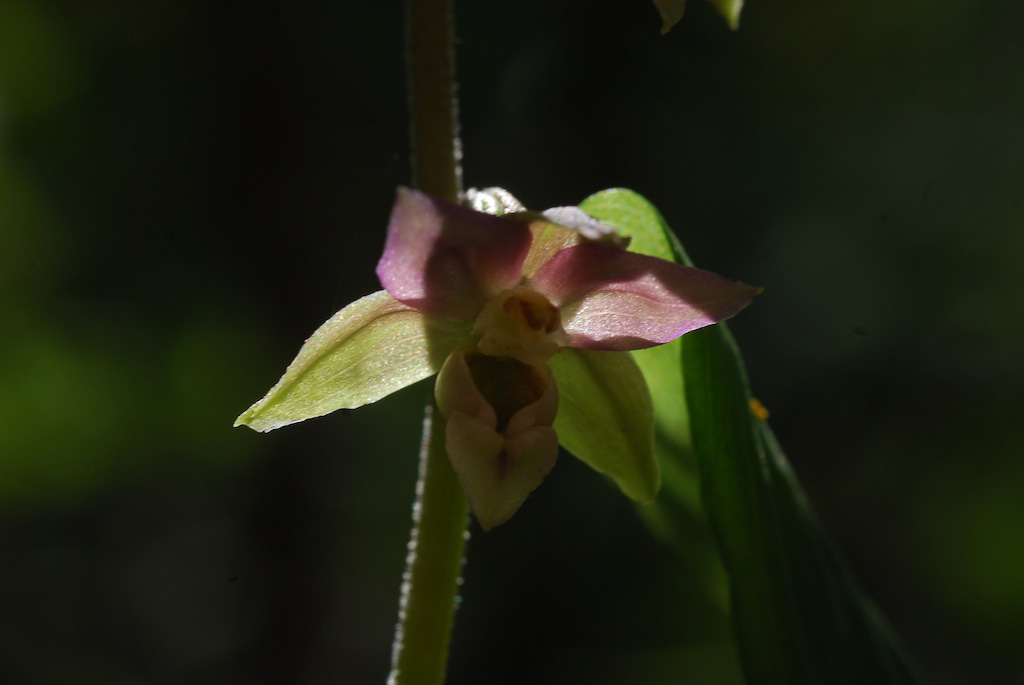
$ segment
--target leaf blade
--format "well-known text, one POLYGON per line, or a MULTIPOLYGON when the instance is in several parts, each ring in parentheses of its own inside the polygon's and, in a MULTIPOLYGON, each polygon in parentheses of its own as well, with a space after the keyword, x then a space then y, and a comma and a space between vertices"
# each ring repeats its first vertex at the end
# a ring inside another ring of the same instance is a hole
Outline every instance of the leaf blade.
MULTIPOLYGON (((652 388, 658 425, 658 452, 665 475, 664 489, 656 505, 657 516, 642 517, 681 556, 686 556, 693 523, 686 508, 699 471, 700 497, 728 574, 733 616, 744 669, 750 683, 911 683, 919 681, 875 607, 864 595, 813 513, 769 427, 751 413, 749 385, 738 349, 723 323, 688 334, 679 340, 675 359, 667 352, 655 363, 633 352, 652 388), (666 439, 662 426, 671 426, 673 411, 687 413, 685 441, 666 439), (679 384, 664 383, 659 374, 678 373, 679 384), (680 387, 685 397, 675 401, 670 394, 680 387), (657 405, 669 401, 671 413, 657 405)), ((583 209, 634 238, 630 248, 689 265, 687 255, 656 209, 633 191, 614 189, 595 194, 580 204, 583 209)))
MULTIPOLYGON (((637 508, 638 513, 657 538, 669 549, 690 577, 695 578, 705 593, 724 611, 728 603, 727 580, 701 505, 696 459, 692 451, 682 360, 683 337, 667 344, 631 352, 646 380, 653 400, 655 420, 655 446, 662 477, 662 487, 654 504, 637 508)), ((637 192, 623 188, 613 188, 590 195, 579 207, 630 239, 628 249, 688 266, 693 264, 657 209, 637 192)))
POLYGON ((766 424, 752 414, 746 375, 734 341, 723 323, 689 335, 683 346, 694 449, 698 457, 705 506, 729 574, 734 618, 747 677, 751 683, 914 683, 917 679, 828 537, 808 507, 804 495, 766 424))

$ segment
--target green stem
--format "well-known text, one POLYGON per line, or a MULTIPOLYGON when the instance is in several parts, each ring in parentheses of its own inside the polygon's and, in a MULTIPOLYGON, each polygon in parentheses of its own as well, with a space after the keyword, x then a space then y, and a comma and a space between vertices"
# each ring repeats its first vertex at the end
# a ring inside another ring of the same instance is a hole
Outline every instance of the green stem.
POLYGON ((388 681, 389 685, 436 685, 443 683, 465 544, 468 513, 463 492, 449 461, 445 447, 444 423, 430 421, 435 407, 429 406, 424 421, 424 443, 421 454, 413 528, 402 587, 401 603, 392 656, 392 671, 388 681))
POLYGON ((458 137, 457 105, 454 72, 454 29, 451 0, 409 0, 407 7, 407 60, 409 100, 411 119, 412 166, 414 184, 423 191, 457 201, 461 192, 460 145, 458 137))
MULTIPOLYGON (((431 422, 437 407, 432 404, 427 409, 413 517, 413 526, 401 592, 399 618, 394 641, 389 685, 440 685, 444 678, 466 538, 468 512, 464 494, 447 456, 443 421, 431 422)), ((461 189, 457 113, 455 96, 452 0, 408 0, 407 19, 409 94, 414 183, 422 190, 458 201, 461 189)))

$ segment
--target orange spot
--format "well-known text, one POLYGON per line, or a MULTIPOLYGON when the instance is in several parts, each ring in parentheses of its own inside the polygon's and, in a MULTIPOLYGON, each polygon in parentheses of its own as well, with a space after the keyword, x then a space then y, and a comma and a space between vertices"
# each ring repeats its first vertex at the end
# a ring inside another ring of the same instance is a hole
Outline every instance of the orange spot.
POLYGON ((751 398, 749 403, 751 411, 757 419, 764 421, 769 417, 769 413, 762 403, 755 398, 751 398))

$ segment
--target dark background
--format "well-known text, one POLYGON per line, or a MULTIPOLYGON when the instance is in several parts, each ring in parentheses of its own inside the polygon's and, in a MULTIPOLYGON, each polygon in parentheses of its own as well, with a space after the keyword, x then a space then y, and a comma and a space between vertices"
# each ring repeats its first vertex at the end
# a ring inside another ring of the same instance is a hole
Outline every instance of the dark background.
MULTIPOLYGON (((379 287, 373 272, 395 186, 408 182, 401 3, 245 3, 0 0, 0 682, 16 684, 384 683, 414 486, 424 383, 374 405, 264 435, 230 427, 234 418, 273 384, 308 333, 344 304, 379 287)), ((467 186, 504 185, 532 208, 571 204, 604 187, 630 186, 657 204, 699 265, 767 289, 733 324, 754 385, 819 514, 926 674, 937 684, 1024 683, 1024 398, 1024 268, 1024 77, 1024 6, 1015 0, 908 0, 901 2, 751 0, 736 34, 698 0, 679 27, 663 38, 650 2, 460 2, 459 70, 467 186)), ((630 503, 572 457, 567 456, 511 523, 485 536, 474 525, 451 667, 452 683, 736 682, 723 619, 637 521, 630 503)))

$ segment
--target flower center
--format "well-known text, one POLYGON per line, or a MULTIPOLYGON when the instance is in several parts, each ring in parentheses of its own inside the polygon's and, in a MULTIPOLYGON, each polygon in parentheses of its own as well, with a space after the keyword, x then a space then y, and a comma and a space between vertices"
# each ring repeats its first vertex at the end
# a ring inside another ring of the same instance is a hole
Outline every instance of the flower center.
POLYGON ((483 354, 493 356, 509 356, 527 364, 539 364, 544 362, 568 342, 568 337, 562 327, 560 311, 547 298, 526 286, 519 286, 499 294, 486 305, 474 323, 474 331, 483 334, 477 348, 483 354))
POLYGON ((514 293, 508 296, 502 304, 502 310, 522 325, 534 332, 551 334, 560 328, 560 312, 545 297, 533 291, 524 288, 521 292, 514 293))

